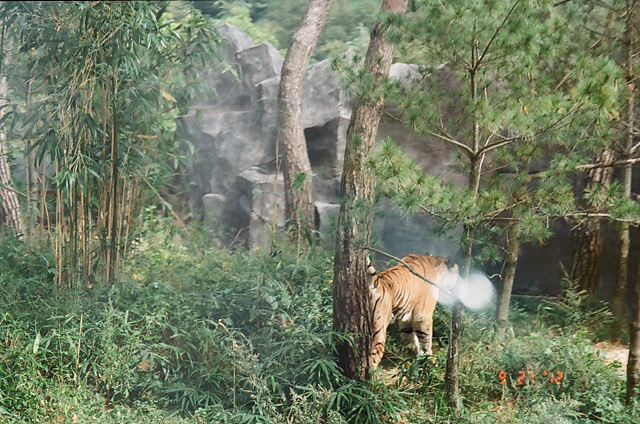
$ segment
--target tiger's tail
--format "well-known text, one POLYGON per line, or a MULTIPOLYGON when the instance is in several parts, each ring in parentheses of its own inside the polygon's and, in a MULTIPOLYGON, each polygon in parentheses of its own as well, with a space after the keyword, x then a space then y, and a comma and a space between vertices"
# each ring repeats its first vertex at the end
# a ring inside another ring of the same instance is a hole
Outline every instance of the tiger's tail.
POLYGON ((376 271, 375 267, 372 265, 371 260, 369 255, 367 255, 366 258, 366 265, 368 284, 371 290, 374 286, 375 276, 377 272, 376 271))

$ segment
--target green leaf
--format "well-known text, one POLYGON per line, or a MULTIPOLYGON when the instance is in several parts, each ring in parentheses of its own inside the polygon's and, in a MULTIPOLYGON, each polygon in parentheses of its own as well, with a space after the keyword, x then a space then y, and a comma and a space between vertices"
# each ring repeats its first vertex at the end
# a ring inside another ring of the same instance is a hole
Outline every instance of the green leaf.
POLYGON ((292 185, 292 189, 297 190, 301 189, 306 180, 307 175, 306 172, 302 172, 297 174, 292 185))
POLYGON ((39 332, 37 332, 35 340, 33 346, 33 354, 36 355, 38 351, 40 344, 41 340, 41 336, 39 332))

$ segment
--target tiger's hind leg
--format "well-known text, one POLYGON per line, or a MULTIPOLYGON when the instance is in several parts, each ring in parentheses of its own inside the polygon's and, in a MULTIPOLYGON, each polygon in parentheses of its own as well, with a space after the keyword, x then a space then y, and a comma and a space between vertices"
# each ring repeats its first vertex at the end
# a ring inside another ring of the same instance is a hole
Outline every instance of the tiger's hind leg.
POLYGON ((386 340, 386 332, 391 319, 391 306, 389 300, 381 296, 377 296, 375 291, 373 291, 372 296, 372 341, 370 359, 371 371, 373 371, 377 368, 381 361, 384 353, 386 340))
POLYGON ((399 329, 401 337, 405 345, 409 347, 415 354, 420 354, 420 347, 419 340, 411 322, 403 321, 399 321, 399 329))
POLYGON ((420 317, 422 318, 413 323, 413 327, 417 338, 418 346, 418 355, 432 355, 432 345, 433 325, 433 321, 432 317, 420 317))

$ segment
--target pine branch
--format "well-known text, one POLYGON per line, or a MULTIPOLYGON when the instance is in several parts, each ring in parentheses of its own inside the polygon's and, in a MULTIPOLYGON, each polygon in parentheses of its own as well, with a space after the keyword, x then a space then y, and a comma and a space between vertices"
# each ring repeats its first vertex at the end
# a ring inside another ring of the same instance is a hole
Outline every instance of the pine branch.
POLYGON ((471 155, 474 153, 472 149, 468 146, 463 143, 456 140, 447 136, 433 132, 427 132, 428 134, 447 142, 456 146, 466 151, 471 155))
POLYGON ((474 65, 473 70, 478 70, 481 64, 488 53, 489 49, 499 34, 504 27, 506 23, 518 4, 519 4, 521 0, 516 0, 515 2, 505 17, 502 22, 496 29, 494 33, 481 54, 474 65))
POLYGON ((617 161, 601 163, 589 164, 580 165, 576 166, 576 170, 589 170, 593 169, 602 168, 614 167, 623 165, 640 163, 640 158, 633 158, 631 159, 617 160, 617 161))
MULTIPOLYGON (((491 151, 504 146, 513 142, 519 141, 525 138, 522 136, 506 138, 496 142, 486 145, 478 151, 478 156, 488 153, 491 151)), ((576 105, 570 110, 557 119, 556 121, 550 124, 546 127, 536 132, 532 137, 536 137, 549 131, 560 124, 566 118, 574 113, 584 102, 579 103, 581 104, 576 105)))

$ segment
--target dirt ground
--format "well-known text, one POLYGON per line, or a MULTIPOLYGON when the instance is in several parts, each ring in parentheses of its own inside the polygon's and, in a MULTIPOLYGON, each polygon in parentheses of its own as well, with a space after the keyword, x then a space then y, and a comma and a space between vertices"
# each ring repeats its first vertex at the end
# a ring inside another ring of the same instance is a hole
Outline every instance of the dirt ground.
POLYGON ((615 361, 619 361, 622 365, 619 369, 620 373, 626 374, 628 357, 629 351, 625 346, 617 344, 613 344, 609 342, 598 342, 593 346, 597 349, 601 351, 605 354, 607 363, 611 363, 615 361))

